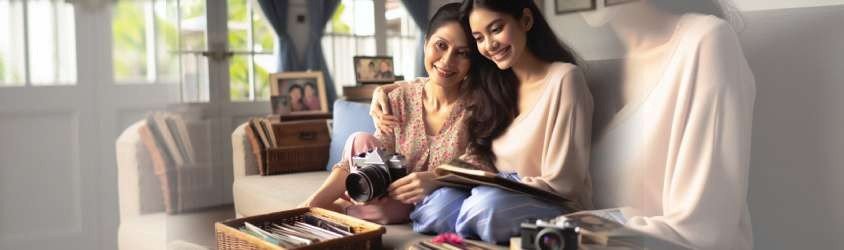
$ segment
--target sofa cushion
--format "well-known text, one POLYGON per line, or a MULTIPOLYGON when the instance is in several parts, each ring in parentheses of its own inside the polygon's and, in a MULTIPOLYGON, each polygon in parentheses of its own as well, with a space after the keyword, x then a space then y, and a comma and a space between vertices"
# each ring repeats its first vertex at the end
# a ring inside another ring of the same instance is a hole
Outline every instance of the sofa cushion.
POLYGON ((353 102, 342 100, 338 100, 334 103, 333 116, 333 123, 332 138, 330 146, 330 151, 329 160, 325 169, 330 170, 335 163, 340 161, 342 152, 347 138, 352 134, 356 132, 363 132, 374 133, 375 129, 372 119, 369 114, 369 104, 365 103, 353 102))
POLYGON ((298 205, 319 188, 328 175, 328 172, 322 171, 309 172, 267 176, 254 175, 242 177, 235 179, 233 186, 233 196, 236 207, 236 212, 238 216, 250 216, 292 209, 298 205))

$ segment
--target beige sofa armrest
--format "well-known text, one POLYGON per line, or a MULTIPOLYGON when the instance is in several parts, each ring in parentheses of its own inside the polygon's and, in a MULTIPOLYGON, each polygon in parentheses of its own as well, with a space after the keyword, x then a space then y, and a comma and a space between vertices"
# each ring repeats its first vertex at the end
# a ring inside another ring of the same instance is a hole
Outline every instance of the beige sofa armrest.
POLYGON ((151 213, 164 212, 164 207, 162 193, 159 181, 153 170, 152 161, 139 133, 139 129, 147 124, 145 121, 139 121, 132 125, 122 132, 116 141, 116 148, 119 206, 121 221, 144 214, 151 213))
POLYGON ((232 134, 232 144, 233 170, 234 178, 237 179, 246 176, 259 174, 257 168, 257 162, 252 151, 251 145, 249 143, 246 133, 246 129, 248 126, 248 122, 237 127, 232 134))

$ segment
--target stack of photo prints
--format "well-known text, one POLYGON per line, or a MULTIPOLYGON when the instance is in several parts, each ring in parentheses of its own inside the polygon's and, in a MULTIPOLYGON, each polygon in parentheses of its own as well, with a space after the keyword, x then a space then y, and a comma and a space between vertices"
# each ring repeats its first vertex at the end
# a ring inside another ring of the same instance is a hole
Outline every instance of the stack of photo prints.
POLYGON ((268 222, 264 223, 260 226, 245 222, 243 227, 238 228, 240 231, 254 236, 270 243, 276 245, 286 248, 296 248, 330 240, 337 239, 353 235, 352 229, 348 226, 343 225, 325 220, 311 215, 302 215, 302 220, 285 222, 273 223, 268 222))

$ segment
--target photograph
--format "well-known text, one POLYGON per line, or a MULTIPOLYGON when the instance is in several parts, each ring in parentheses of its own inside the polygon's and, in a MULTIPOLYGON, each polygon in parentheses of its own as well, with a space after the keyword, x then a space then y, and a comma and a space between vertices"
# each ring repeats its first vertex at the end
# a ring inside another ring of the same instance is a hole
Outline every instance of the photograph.
POLYGON ((354 60, 355 78, 358 83, 390 83, 395 81, 396 77, 394 71, 394 67, 393 58, 389 56, 355 56, 354 60))
POLYGON ((271 106, 273 114, 282 115, 289 115, 311 113, 321 113, 328 112, 327 98, 324 80, 322 72, 318 71, 313 71, 309 72, 287 72, 271 74, 271 106))
POLYGON ((555 0, 555 14, 563 14, 576 12, 590 10, 594 10, 596 7, 596 0, 555 0))
POLYGON ((632 2, 637 0, 604 0, 605 2, 605 6, 609 6, 621 4, 632 2))
POLYGON ((289 114, 291 110, 290 109, 289 101, 288 96, 271 96, 271 106, 272 114, 278 115, 283 114, 289 114))

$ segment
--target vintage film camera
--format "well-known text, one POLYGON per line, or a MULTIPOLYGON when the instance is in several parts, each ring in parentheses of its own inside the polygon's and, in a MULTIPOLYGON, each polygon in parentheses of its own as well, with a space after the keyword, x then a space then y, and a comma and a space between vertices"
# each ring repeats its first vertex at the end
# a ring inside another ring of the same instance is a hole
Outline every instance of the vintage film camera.
POLYGON ((387 189, 391 183, 407 175, 408 173, 404 156, 392 153, 387 153, 382 149, 377 149, 352 157, 352 161, 351 172, 346 179, 346 188, 350 197, 356 201, 361 202, 369 201, 383 196, 387 194, 387 189))
POLYGON ((578 249, 578 234, 576 231, 577 225, 573 222, 562 216, 548 221, 542 220, 535 220, 531 222, 526 222, 521 224, 521 249, 561 250, 574 250, 578 249))

